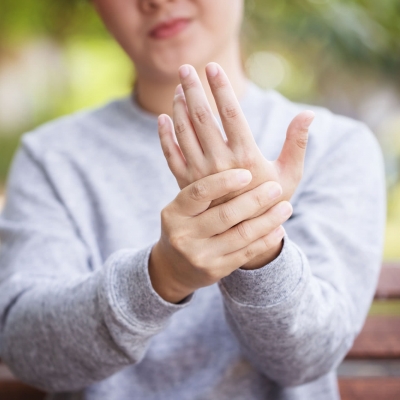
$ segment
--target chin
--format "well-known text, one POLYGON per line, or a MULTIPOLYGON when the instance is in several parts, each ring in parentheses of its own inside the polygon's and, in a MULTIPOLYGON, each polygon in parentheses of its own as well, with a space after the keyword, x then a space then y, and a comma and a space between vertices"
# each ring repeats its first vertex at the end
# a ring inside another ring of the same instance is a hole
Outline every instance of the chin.
POLYGON ((205 68, 206 64, 213 60, 213 56, 208 49, 213 48, 213 43, 209 46, 205 46, 204 42, 200 43, 196 43, 196 40, 185 40, 184 43, 175 43, 167 47, 157 46, 154 49, 148 48, 146 54, 145 59, 141 57, 132 57, 132 59, 141 59, 144 61, 140 67, 136 64, 139 72, 145 75, 150 76, 159 81, 178 81, 178 68, 184 64, 191 64, 197 69, 205 68))

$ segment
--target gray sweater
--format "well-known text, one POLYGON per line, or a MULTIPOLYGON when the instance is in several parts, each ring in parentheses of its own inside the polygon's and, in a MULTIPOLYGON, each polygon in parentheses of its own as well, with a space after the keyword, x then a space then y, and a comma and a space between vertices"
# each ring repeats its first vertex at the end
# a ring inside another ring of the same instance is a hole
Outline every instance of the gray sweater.
MULTIPOLYGON (((21 380, 53 393, 50 399, 125 400, 188 400, 281 399, 306 400, 339 399, 335 371, 360 330, 372 300, 380 266, 385 214, 384 180, 381 155, 374 137, 364 125, 315 106, 316 119, 312 125, 303 180, 292 199, 294 214, 285 225, 286 235, 282 252, 276 260, 256 271, 237 270, 217 284, 201 289, 178 305, 167 303, 153 290, 148 272, 148 254, 160 235, 160 210, 178 194, 178 186, 168 168, 159 144, 156 117, 140 109, 129 97, 93 111, 80 113, 50 123, 25 136, 14 160, 8 182, 6 206, 0 221, 1 246, 0 263, 0 356, 21 380)), ((270 161, 279 154, 289 122, 304 106, 292 103, 274 91, 265 92, 250 84, 241 103, 259 147, 270 161)))

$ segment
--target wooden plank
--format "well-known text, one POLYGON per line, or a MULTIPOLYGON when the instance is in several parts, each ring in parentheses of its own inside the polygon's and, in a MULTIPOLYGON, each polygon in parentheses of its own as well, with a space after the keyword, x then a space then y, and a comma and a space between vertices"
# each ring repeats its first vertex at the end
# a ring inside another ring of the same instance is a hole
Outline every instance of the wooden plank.
POLYGON ((344 378, 339 380, 339 385, 341 400, 400 400, 400 379, 396 378, 370 378, 366 379, 360 378, 344 378))
POLYGON ((9 382, 4 382, 0 381, 0 399, 9 400, 44 400, 46 395, 46 394, 28 386, 17 381, 9 382))
POLYGON ((400 316, 369 316, 361 333, 356 339, 352 348, 346 358, 355 359, 385 359, 383 358, 389 359, 400 358, 400 316))
POLYGON ((0 364, 0 399, 9 400, 44 400, 45 396, 45 393, 31 387, 22 383, 15 379, 11 372, 9 370, 4 364, 0 364))
POLYGON ((339 378, 359 378, 396 377, 400 380, 400 359, 345 359, 339 366, 337 370, 337 374, 339 378))
POLYGON ((375 298, 380 299, 391 299, 400 298, 400 263, 394 263, 390 264, 386 262, 382 267, 382 268, 376 292, 375 298))
POLYGON ((396 316, 400 317, 400 299, 375 299, 372 304, 368 313, 368 316, 396 316))
POLYGON ((9 381, 15 379, 13 375, 9 369, 8 370, 7 366, 2 363, 0 359, 0 381, 9 381))

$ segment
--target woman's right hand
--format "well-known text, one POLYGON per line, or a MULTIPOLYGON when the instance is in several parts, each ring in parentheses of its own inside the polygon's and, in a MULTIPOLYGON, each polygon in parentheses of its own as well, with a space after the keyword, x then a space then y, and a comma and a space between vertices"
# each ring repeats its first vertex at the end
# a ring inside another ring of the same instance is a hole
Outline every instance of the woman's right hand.
MULTIPOLYGON (((241 169, 230 169, 201 179, 185 187, 171 203, 164 208, 161 214, 162 230, 160 239, 153 248, 149 263, 149 272, 153 287, 163 299, 172 303, 178 303, 199 288, 213 284, 259 255, 275 249, 285 234, 281 224, 289 218, 292 212, 291 204, 286 201, 273 205, 282 192, 280 185, 272 181, 266 182, 220 205, 208 208, 212 201, 233 192, 244 189, 253 179, 249 171, 241 169), (261 209, 269 209, 260 216, 249 219, 261 209)), ((275 258, 277 254, 271 254, 271 260, 275 258)))

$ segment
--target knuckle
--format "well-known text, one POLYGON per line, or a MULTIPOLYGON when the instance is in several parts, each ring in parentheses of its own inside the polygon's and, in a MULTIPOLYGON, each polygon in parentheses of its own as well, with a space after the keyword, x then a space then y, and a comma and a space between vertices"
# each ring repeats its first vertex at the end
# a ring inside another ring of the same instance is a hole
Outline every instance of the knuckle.
POLYGON ((199 167, 197 166, 192 166, 192 168, 190 170, 190 183, 195 182, 203 178, 208 175, 199 167))
POLYGON ((248 241, 252 240, 253 238, 253 231, 249 223, 250 222, 244 221, 242 222, 236 226, 236 229, 239 235, 243 240, 248 241))
POLYGON ((308 137, 307 130, 303 131, 301 131, 301 135, 300 136, 296 138, 296 143, 298 147, 304 150, 305 149, 306 149, 308 141, 308 137))
POLYGON ((264 197, 260 191, 258 190, 254 190, 252 194, 252 199, 254 203, 255 203, 257 207, 261 208, 265 206, 265 201, 264 197))
POLYGON ((249 261, 253 259, 256 255, 254 248, 252 246, 248 246, 245 250, 245 251, 244 255, 247 261, 249 261))
MULTIPOLYGON (((215 158, 212 162, 213 166, 213 170, 217 172, 221 172, 226 170, 230 168, 230 167, 226 161, 225 162, 224 157, 215 157, 215 158)), ((224 181, 225 185, 227 185, 227 182, 225 182, 224 181)), ((226 177, 225 180, 226 181, 226 177)))
POLYGON ((175 122, 175 132, 178 134, 183 134, 186 130, 187 129, 186 125, 183 121, 179 120, 175 122))
POLYGON ((201 254, 197 253, 193 255, 192 255, 189 260, 191 265, 198 270, 202 271, 205 269, 205 265, 203 256, 201 254))
POLYGON ((225 224, 231 224, 234 220, 236 215, 236 211, 235 210, 229 203, 225 203, 225 204, 220 205, 218 211, 218 215, 221 222, 225 224))
POLYGON ((186 90, 193 88, 197 86, 197 82, 195 80, 191 79, 186 79, 188 80, 184 80, 186 81, 182 83, 182 87, 186 90))
POLYGON ((251 153, 249 152, 243 152, 240 157, 240 164, 242 168, 246 169, 251 171, 256 169, 257 163, 257 161, 255 157, 248 153, 251 153))
POLYGON ((184 96, 181 94, 175 94, 173 100, 173 106, 174 108, 180 103, 184 101, 184 96))
POLYGON ((210 111, 206 108, 202 106, 198 106, 193 110, 193 114, 192 117, 193 117, 195 121, 197 121, 202 124, 204 124, 210 116, 210 111))
POLYGON ((221 107, 221 115, 227 119, 234 119, 238 117, 240 113, 239 109, 232 104, 228 104, 221 107))
POLYGON ((169 238, 170 245, 176 250, 178 250, 180 253, 185 248, 185 244, 186 240, 184 235, 180 235, 175 233, 170 235, 169 238))
POLYGON ((163 226, 167 226, 171 218, 170 217, 171 212, 170 211, 168 206, 163 209, 162 208, 161 215, 161 222, 163 226))
POLYGON ((207 187, 204 182, 195 182, 191 187, 190 194, 191 198, 197 201, 200 201, 206 198, 208 191, 207 187))
POLYGON ((214 79, 213 84, 214 88, 217 89, 221 89, 229 87, 229 86, 225 79, 224 79, 220 77, 216 79, 214 79))
POLYGON ((164 155, 167 161, 170 161, 173 157, 173 153, 169 147, 165 147, 163 150, 164 155))

